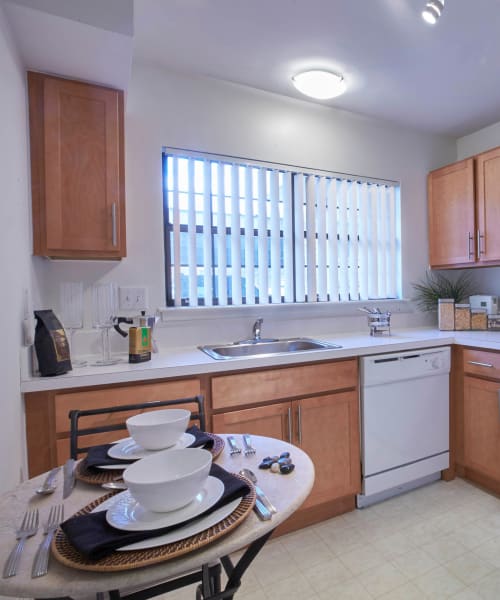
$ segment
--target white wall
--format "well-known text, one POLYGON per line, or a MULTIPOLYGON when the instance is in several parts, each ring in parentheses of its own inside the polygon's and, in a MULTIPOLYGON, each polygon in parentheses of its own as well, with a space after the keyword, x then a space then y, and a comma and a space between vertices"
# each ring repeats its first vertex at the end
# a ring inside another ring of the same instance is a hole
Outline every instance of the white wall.
MULTIPOLYGON (((47 306, 57 306, 57 283, 62 279, 81 279, 88 285, 97 280, 113 280, 123 285, 144 284, 148 286, 151 309, 165 305, 162 226, 161 151, 165 145, 388 179, 400 180, 402 188, 403 292, 406 297, 413 295, 410 282, 421 278, 427 265, 426 174, 431 169, 456 159, 455 141, 449 138, 425 134, 354 114, 211 79, 186 77, 152 67, 134 65, 126 106, 126 178, 128 257, 119 264, 101 264, 49 263, 44 283, 44 296, 47 306)), ((210 324, 182 322, 182 342, 187 340, 186 331, 194 326, 199 340, 203 334, 203 328, 210 324)), ((172 327, 165 343, 179 343, 179 332, 172 327)), ((305 317, 314 313, 312 307, 305 307, 305 317)), ((114 343, 127 344, 114 335, 114 343)), ((223 331, 231 339, 232 332, 223 331)))
POLYGON ((30 217, 29 204, 26 94, 25 75, 9 32, 2 3, 0 0, 0 112, 1 118, 0 131, 0 221, 2 228, 0 239, 0 291, 0 305, 2 317, 2 342, 0 346, 0 407, 2 423, 0 439, 0 492, 10 489, 20 481, 23 461, 24 434, 22 400, 20 392, 20 363, 21 329, 23 302, 23 289, 30 289, 30 217))

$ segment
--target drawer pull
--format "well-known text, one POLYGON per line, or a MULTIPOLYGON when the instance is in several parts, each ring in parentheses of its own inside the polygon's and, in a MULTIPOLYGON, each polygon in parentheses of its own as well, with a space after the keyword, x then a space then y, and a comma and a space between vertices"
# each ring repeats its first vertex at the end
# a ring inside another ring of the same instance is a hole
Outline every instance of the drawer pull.
POLYGON ((475 361, 468 361, 468 364, 485 367, 490 368, 494 368, 494 365, 490 363, 487 363, 475 361))
POLYGON ((302 443, 302 422, 301 411, 301 407, 299 404, 297 413, 298 431, 298 442, 300 446, 302 443))

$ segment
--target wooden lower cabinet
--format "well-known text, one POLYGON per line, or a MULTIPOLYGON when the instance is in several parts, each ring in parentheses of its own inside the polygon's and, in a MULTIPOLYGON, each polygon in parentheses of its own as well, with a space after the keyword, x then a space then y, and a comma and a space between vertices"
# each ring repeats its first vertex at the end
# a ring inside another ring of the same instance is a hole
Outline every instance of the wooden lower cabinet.
POLYGON ((489 381, 469 376, 464 376, 464 465, 466 469, 471 469, 477 473, 493 480, 500 486, 500 412, 499 401, 500 381, 489 381))
POLYGON ((248 433, 273 437, 289 441, 302 448, 314 462, 316 474, 314 488, 302 508, 307 508, 358 493, 360 488, 359 411, 357 390, 306 398, 213 415, 213 431, 223 433, 248 433))
MULTIPOLYGON (((195 378, 122 385, 87 389, 55 391, 25 394, 26 428, 29 477, 33 477, 53 467, 64 463, 69 456, 69 411, 73 409, 94 409, 160 400, 171 400, 196 396, 201 393, 200 380, 195 378)), ((126 412, 117 415, 97 415, 86 418, 85 426, 91 427, 114 422, 122 422, 127 416, 126 412)), ((86 440, 90 445, 106 443, 118 438, 127 436, 127 431, 90 435, 86 440)))
POLYGON ((325 503, 330 500, 360 493, 360 466, 359 415, 357 392, 352 391, 304 399, 294 402, 294 408, 298 445, 313 459, 316 474, 314 487, 303 507, 325 503))

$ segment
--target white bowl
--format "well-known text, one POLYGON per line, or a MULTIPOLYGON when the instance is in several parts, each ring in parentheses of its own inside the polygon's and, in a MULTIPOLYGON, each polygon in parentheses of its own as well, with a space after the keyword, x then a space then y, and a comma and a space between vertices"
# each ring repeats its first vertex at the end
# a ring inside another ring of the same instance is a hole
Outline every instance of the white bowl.
POLYGON ((175 444, 186 430, 191 416, 191 412, 184 409, 165 409, 145 412, 132 416, 126 420, 126 425, 129 433, 136 443, 148 450, 158 450, 167 448, 175 444))
POLYGON ((206 484, 212 462, 212 455, 209 451, 199 448, 185 448, 187 449, 169 450, 163 451, 139 460, 123 471, 123 478, 131 494, 145 509, 156 512, 166 512, 176 510, 191 502, 204 486, 206 484))

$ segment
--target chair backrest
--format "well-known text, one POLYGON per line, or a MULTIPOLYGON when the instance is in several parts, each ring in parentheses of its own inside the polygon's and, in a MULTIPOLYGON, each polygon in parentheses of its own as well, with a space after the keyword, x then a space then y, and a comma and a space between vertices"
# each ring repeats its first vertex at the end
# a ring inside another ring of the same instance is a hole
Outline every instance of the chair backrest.
POLYGON ((80 427, 80 419, 83 418, 96 415, 112 415, 115 413, 136 413, 163 407, 193 404, 197 404, 197 412, 191 412, 191 421, 198 421, 200 428, 203 432, 206 428, 204 405, 204 400, 203 396, 199 395, 194 397, 179 399, 160 401, 153 401, 129 405, 116 406, 96 409, 82 410, 72 410, 69 412, 70 426, 70 457, 77 460, 79 454, 87 453, 91 445, 85 446, 80 446, 80 438, 86 436, 102 433, 126 429, 125 421, 131 414, 124 416, 122 420, 118 422, 115 418, 110 423, 89 427, 80 427))

